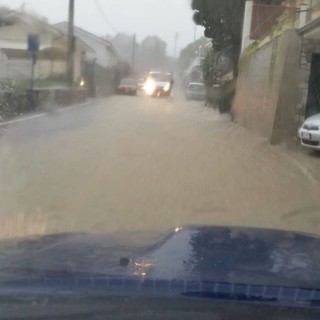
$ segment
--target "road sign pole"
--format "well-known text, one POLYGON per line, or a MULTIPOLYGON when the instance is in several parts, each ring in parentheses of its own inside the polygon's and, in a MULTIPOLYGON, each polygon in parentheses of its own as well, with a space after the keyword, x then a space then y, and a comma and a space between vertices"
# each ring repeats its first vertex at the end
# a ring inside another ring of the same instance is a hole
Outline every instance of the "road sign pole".
POLYGON ((34 50, 32 53, 32 60, 31 73, 30 86, 30 90, 33 91, 34 89, 34 77, 35 71, 36 57, 37 59, 36 53, 34 50))
POLYGON ((74 8, 75 10, 74 4, 74 0, 69 0, 69 12, 68 33, 68 42, 67 71, 67 77, 69 86, 71 87, 73 86, 74 74, 74 8))
POLYGON ((28 91, 27 91, 29 106, 28 108, 32 110, 35 108, 34 93, 34 83, 35 69, 35 65, 37 61, 38 55, 38 53, 40 49, 40 45, 39 36, 36 34, 29 34, 28 39, 28 50, 31 54, 31 70, 30 87, 28 91))

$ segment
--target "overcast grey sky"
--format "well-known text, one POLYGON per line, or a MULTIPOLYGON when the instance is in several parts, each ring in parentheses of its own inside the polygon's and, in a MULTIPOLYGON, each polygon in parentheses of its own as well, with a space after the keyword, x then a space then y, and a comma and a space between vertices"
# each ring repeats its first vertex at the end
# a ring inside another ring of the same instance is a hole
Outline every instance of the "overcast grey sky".
MULTIPOLYGON (((180 36, 178 43, 178 51, 187 44, 193 41, 195 25, 192 20, 192 11, 190 7, 190 0, 75 0, 76 5, 75 24, 91 32, 100 36, 117 32, 136 33, 139 41, 149 34, 159 36, 168 43, 168 54, 173 56, 174 48, 174 33, 178 32, 180 36)), ((27 10, 36 12, 48 18, 51 23, 55 23, 67 20, 68 4, 69 0, 1 0, 0 4, 8 7, 12 9, 17 9, 25 2, 27 10)), ((197 26, 197 37, 203 36, 203 29, 197 26)))

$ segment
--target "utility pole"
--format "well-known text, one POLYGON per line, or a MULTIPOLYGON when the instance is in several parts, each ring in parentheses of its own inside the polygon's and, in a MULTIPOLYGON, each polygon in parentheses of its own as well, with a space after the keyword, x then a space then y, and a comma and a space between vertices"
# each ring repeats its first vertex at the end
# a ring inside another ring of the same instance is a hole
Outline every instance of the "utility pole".
POLYGON ((73 86, 74 68, 74 51, 75 49, 74 44, 75 46, 74 37, 74 0, 69 0, 69 10, 68 31, 68 43, 67 64, 67 78, 69 86, 71 87, 73 86))
POLYGON ((28 91, 28 97, 29 107, 32 111, 35 107, 34 84, 34 71, 40 46, 39 36, 36 34, 29 34, 28 39, 28 50, 31 54, 32 56, 31 75, 30 84, 30 88, 28 91))
POLYGON ((179 34, 177 31, 174 35, 174 57, 176 57, 177 45, 177 43, 179 38, 179 34))
POLYGON ((135 67, 136 53, 136 34, 134 34, 133 37, 132 52, 132 71, 134 72, 135 67))

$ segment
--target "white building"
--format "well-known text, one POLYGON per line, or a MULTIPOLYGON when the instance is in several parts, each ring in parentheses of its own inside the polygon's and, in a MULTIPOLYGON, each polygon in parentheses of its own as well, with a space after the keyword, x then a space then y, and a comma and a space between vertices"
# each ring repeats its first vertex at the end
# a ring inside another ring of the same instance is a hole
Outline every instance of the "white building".
MULTIPOLYGON (((31 74, 32 56, 28 49, 28 38, 29 34, 36 34, 39 39, 40 45, 37 62, 35 66, 35 78, 38 79, 46 78, 52 75, 66 73, 67 38, 63 32, 52 26, 44 19, 21 12, 15 11, 2 11, 0 14, 0 79, 29 79, 31 74)), ((80 41, 76 41, 74 65, 74 79, 81 77, 82 63, 82 58, 86 53, 90 51, 89 47, 80 41)))

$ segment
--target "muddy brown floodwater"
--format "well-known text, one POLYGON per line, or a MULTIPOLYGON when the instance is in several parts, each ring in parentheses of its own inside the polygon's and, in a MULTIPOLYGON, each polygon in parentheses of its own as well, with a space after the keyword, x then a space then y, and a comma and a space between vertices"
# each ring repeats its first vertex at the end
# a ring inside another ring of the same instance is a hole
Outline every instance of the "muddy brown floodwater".
POLYGON ((0 128, 0 197, 1 237, 7 237, 69 231, 105 232, 152 230, 160 231, 187 224, 206 224, 246 226, 284 229, 320 233, 320 185, 315 172, 319 172, 320 159, 308 154, 300 155, 300 151, 271 146, 262 138, 231 122, 227 116, 218 113, 198 102, 186 101, 179 95, 171 99, 151 99, 143 97, 126 97, 116 96, 84 106, 51 113, 49 115, 0 128))

